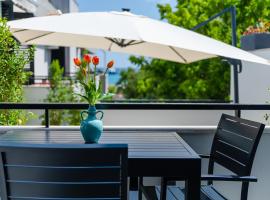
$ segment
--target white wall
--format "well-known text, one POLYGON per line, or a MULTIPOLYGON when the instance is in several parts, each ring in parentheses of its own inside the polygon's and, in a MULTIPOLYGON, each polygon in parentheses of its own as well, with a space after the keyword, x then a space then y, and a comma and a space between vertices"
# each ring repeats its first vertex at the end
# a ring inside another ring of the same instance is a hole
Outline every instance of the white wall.
MULTIPOLYGON (((239 102, 249 104, 264 104, 270 101, 270 93, 268 90, 270 87, 270 77, 269 79, 270 71, 270 66, 263 65, 249 62, 242 62, 243 68, 242 72, 239 75, 239 102)), ((270 111, 250 111, 244 113, 243 117, 249 118, 250 119, 257 120, 263 119, 263 116, 270 111)), ((258 50, 250 51, 250 52, 270 60, 270 49, 260 49, 258 50)))
POLYGON ((79 6, 76 0, 69 0, 69 8, 70 8, 69 12, 79 12, 79 6))
MULTIPOLYGON (((233 114, 233 111, 218 111, 214 110, 210 111, 204 110, 104 110, 104 115, 103 122, 105 126, 185 126, 198 125, 196 126, 204 125, 206 126, 217 125, 219 119, 222 113, 233 114)), ((25 102, 43 102, 43 100, 47 95, 49 90, 48 86, 24 86, 25 96, 25 102)), ((36 120, 34 125, 40 125, 36 120)))
POLYGON ((73 47, 70 47, 65 49, 66 54, 65 54, 66 56, 65 57, 67 65, 65 66, 66 70, 66 72, 71 74, 72 75, 74 74, 76 70, 75 67, 73 60, 73 58, 78 57, 77 52, 77 48, 73 47))
MULTIPOLYGON (((206 126, 217 125, 219 119, 222 113, 233 114, 233 111, 220 111, 212 110, 214 111, 200 110, 103 110, 104 114, 103 123, 106 126, 185 126, 198 125, 196 126, 204 125, 206 126)), ((41 103, 47 95, 49 90, 49 86, 24 86, 25 96, 25 102, 32 102, 41 103)), ((36 120, 30 122, 29 125, 40 125, 40 121, 36 120)))
POLYGON ((56 11, 55 7, 52 6, 49 0, 36 0, 35 4, 36 6, 36 10, 34 11, 34 15, 37 16, 42 16, 47 15, 53 13, 57 12, 56 11))
MULTIPOLYGON (((270 81, 269 77, 270 73, 270 66, 259 64, 248 62, 243 62, 243 70, 239 75, 239 99, 241 103, 258 103, 258 104, 262 103, 266 103, 267 100, 270 100, 270 93, 267 88, 270 88, 270 81)), ((258 55, 267 59, 270 59, 270 49, 258 49, 260 50, 251 51, 251 53, 258 55)))
MULTIPOLYGON (((36 48, 34 62, 34 75, 37 76, 43 76, 47 77, 48 75, 48 67, 50 64, 50 53, 48 49, 46 47, 42 46, 37 46, 36 48)), ((38 83, 42 81, 37 80, 36 82, 38 83)))

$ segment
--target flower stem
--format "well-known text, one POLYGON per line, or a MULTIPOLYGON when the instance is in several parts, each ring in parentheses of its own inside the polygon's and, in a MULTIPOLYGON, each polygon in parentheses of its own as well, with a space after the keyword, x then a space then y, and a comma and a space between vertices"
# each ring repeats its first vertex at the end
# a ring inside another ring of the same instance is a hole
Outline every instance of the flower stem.
POLYGON ((87 65, 88 69, 88 73, 86 74, 88 74, 88 78, 87 78, 89 82, 91 78, 90 64, 89 62, 87 65))
POLYGON ((106 68, 105 72, 104 73, 104 77, 107 72, 109 68, 106 68))
POLYGON ((94 65, 94 83, 96 87, 96 65, 94 65))

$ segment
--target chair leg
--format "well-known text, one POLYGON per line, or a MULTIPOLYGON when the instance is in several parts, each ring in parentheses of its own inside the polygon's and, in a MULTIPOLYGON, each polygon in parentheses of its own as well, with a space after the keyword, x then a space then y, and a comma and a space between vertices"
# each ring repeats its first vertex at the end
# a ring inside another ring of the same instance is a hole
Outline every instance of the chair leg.
POLYGON ((248 196, 248 194, 249 182, 244 182, 242 183, 241 196, 241 200, 247 200, 248 196))
POLYGON ((138 177, 130 177, 130 182, 129 189, 133 191, 138 191, 138 177))
POLYGON ((164 177, 162 177, 161 180, 161 185, 160 196, 160 200, 166 200, 167 186, 167 179, 164 177))
POLYGON ((139 177, 139 182, 138 195, 138 200, 142 200, 142 191, 143 181, 143 177, 139 177))

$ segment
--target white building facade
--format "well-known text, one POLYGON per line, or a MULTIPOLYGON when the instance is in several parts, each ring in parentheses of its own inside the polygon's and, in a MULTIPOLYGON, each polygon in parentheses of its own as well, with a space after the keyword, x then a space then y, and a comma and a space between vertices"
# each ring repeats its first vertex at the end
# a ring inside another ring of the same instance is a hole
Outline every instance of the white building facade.
MULTIPOLYGON (((63 13, 78 12, 79 10, 78 4, 76 0, 2 0, 0 3, 0 16, 5 17, 9 20, 13 20, 18 19, 36 16, 43 16, 60 13, 59 12, 63 13)), ((33 76, 29 79, 29 84, 34 84, 47 83, 49 72, 49 67, 53 59, 58 59, 60 62, 60 66, 64 67, 64 71, 66 76, 73 76, 75 69, 73 65, 73 59, 77 54, 77 49, 73 47, 63 47, 41 46, 37 46, 35 53, 34 62, 30 65, 28 70, 33 72, 33 76)))

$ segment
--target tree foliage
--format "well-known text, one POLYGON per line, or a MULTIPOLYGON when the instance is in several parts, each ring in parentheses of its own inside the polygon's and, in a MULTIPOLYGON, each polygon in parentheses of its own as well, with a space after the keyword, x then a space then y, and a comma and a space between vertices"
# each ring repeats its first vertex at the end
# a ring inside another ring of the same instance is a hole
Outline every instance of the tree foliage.
MULTIPOLYGON (((64 72, 64 68, 60 66, 59 61, 60 60, 53 60, 51 64, 49 69, 50 83, 50 88, 49 93, 46 99, 45 98, 45 102, 58 103, 77 102, 80 100, 75 96, 73 95, 74 85, 73 81, 70 79, 64 79, 63 76, 64 72)), ((72 125, 78 125, 80 121, 80 115, 79 111, 75 110, 50 110, 50 124, 53 125, 63 125, 67 124, 72 125)), ((44 120, 43 121, 42 123, 44 124, 44 120)), ((44 116, 42 116, 43 120, 44 116)))
MULTIPOLYGON (((0 102, 23 102, 23 85, 28 79, 31 73, 25 72, 24 68, 26 64, 33 60, 34 52, 34 48, 32 47, 25 49, 21 49, 17 41, 13 38, 5 19, 0 19, 0 80, 0 102)), ((0 110, 0 125, 10 125, 25 124, 31 114, 20 110, 0 110)))
MULTIPOLYGON (((130 98, 145 98, 168 99, 215 99, 228 100, 230 91, 230 67, 228 63, 224 62, 219 58, 210 59, 186 65, 157 59, 148 60, 142 57, 130 57, 130 61, 139 67, 137 71, 130 69, 126 72, 123 72, 121 76, 121 84, 125 97, 130 98)), ((237 28, 238 44, 241 35, 248 26, 256 23, 261 18, 269 18, 270 10, 270 0, 224 0, 220 1, 214 0, 177 0, 177 5, 174 10, 169 4, 162 5, 158 3, 158 8, 162 19, 167 21, 172 24, 190 29, 222 10, 233 5, 237 8, 237 28)), ((231 15, 227 13, 222 16, 197 30, 198 32, 229 44, 231 43, 231 15)))

